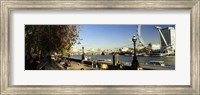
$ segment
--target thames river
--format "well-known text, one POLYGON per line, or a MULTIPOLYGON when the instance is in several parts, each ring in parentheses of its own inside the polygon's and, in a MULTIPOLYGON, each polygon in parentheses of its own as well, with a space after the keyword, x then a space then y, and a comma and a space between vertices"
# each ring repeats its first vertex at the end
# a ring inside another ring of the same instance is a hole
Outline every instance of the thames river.
MULTIPOLYGON (((155 56, 137 56, 137 58, 140 64, 141 63, 145 63, 151 60, 160 61, 165 61, 163 62, 167 65, 175 66, 175 56, 165 56, 161 57, 155 56)), ((91 60, 103 60, 101 59, 105 60, 108 60, 112 62, 113 55, 85 55, 86 58, 91 58, 91 60)), ((133 57, 130 55, 119 55, 119 62, 122 63, 126 63, 126 65, 131 65, 131 64, 133 57)), ((81 55, 75 55, 71 56, 71 58, 80 59, 81 59, 81 55)))

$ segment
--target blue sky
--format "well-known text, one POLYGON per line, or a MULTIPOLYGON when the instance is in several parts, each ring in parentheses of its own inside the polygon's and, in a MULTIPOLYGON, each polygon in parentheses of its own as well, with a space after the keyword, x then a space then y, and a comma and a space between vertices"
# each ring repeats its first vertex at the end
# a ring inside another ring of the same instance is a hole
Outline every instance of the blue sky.
MULTIPOLYGON (((137 35, 136 31, 137 29, 137 25, 80 25, 81 32, 79 32, 79 35, 82 40, 81 41, 80 40, 81 44, 76 44, 72 47, 75 49, 81 49, 82 45, 83 46, 87 49, 110 49, 126 47, 133 47, 131 38, 132 40, 133 35, 137 35)), ((155 27, 156 25, 141 25, 141 34, 145 43, 146 44, 150 43, 157 44, 158 44, 159 40, 158 42, 159 37, 157 29, 155 27)), ((157 25, 159 26, 163 28, 165 28, 169 26, 174 27, 175 27, 175 25, 157 25)))

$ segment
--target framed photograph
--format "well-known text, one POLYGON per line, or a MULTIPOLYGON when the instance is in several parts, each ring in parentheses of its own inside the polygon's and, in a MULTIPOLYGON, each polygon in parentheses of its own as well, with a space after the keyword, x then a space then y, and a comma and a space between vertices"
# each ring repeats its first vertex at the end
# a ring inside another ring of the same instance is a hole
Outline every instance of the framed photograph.
POLYGON ((98 0, 80 0, 76 1, 68 0, 47 0, 43 1, 25 0, 0 0, 1 4, 1 31, 0 40, 1 44, 0 49, 0 74, 1 88, 0 95, 17 94, 34 94, 32 95, 42 94, 103 94, 107 95, 112 94, 193 94, 195 95, 200 94, 199 63, 199 40, 200 0, 159 0, 153 1, 129 0, 125 1, 115 0, 110 1, 98 0))
POLYGON ((120 24, 122 25, 102 24, 96 25, 92 24, 88 25, 84 24, 79 25, 73 24, 75 25, 25 25, 25 70, 139 70, 137 69, 146 70, 175 70, 175 45, 176 40, 175 35, 175 25, 142 25, 120 24))

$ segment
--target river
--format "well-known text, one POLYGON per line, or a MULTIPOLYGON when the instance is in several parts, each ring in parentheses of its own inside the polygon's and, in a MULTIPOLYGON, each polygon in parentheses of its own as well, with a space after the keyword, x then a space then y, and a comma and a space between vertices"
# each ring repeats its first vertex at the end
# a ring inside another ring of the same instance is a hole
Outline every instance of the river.
MULTIPOLYGON (((137 56, 137 58, 140 64, 141 63, 145 63, 151 60, 161 61, 165 61, 163 62, 167 65, 170 65, 175 66, 175 56, 165 56, 161 57, 155 56, 157 57, 153 56, 137 56)), ((91 60, 95 60, 106 59, 111 60, 112 63, 112 61, 113 55, 85 55, 85 57, 91 57, 91 60)), ((119 55, 119 61, 120 63, 123 62, 127 64, 128 65, 130 65, 132 61, 133 57, 129 55, 119 55)), ((81 59, 81 55, 74 55, 70 56, 71 58, 80 59, 81 59)))

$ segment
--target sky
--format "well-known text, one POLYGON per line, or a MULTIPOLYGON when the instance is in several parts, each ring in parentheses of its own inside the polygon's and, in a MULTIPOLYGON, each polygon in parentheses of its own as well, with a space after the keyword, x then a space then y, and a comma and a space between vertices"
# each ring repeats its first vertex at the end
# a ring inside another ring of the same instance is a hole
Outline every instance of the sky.
MULTIPOLYGON (((133 44, 132 39, 133 35, 137 35, 136 29, 137 31, 137 25, 80 25, 81 32, 80 30, 79 35, 81 44, 75 44, 73 47, 73 49, 81 49, 84 45, 85 49, 111 49, 118 48, 129 47, 133 47, 133 44)), ((145 45, 149 44, 150 43, 155 44, 159 44, 159 38, 158 31, 155 27, 155 26, 159 26, 163 28, 170 27, 168 26, 176 28, 175 27, 175 25, 141 25, 141 35, 144 41, 145 45)), ((138 39, 137 42, 138 44, 138 39)))

